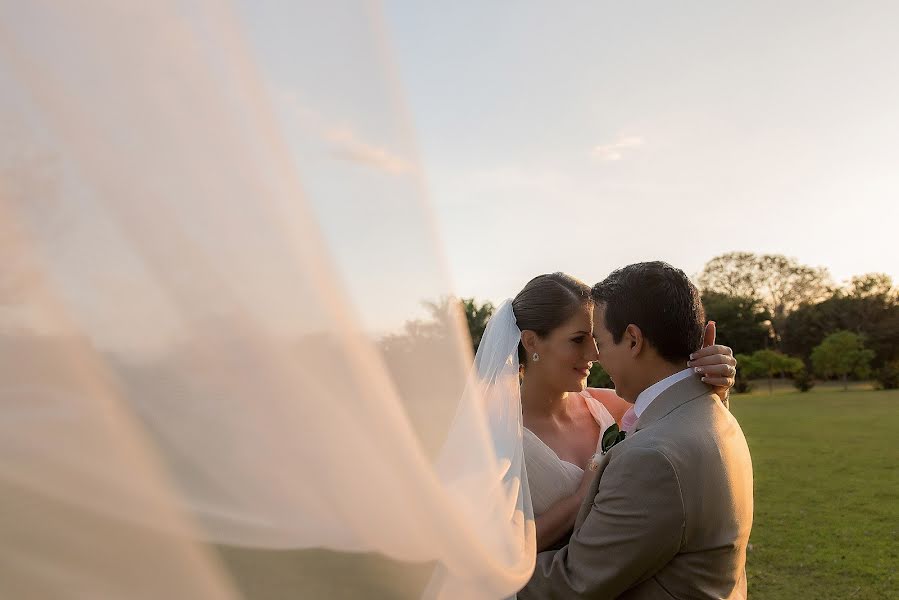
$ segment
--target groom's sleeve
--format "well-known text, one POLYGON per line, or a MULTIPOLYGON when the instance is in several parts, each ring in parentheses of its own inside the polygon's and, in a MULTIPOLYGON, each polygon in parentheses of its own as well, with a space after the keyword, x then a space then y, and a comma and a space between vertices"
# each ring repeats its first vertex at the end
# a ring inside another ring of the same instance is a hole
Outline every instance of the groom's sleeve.
POLYGON ((673 558, 681 548, 685 519, 681 491, 675 470, 667 458, 657 450, 637 447, 625 449, 605 467, 592 507, 584 522, 574 532, 568 545, 557 552, 545 552, 538 555, 536 569, 529 583, 519 594, 520 599, 593 597, 598 598, 615 598, 626 590, 651 577, 673 558))

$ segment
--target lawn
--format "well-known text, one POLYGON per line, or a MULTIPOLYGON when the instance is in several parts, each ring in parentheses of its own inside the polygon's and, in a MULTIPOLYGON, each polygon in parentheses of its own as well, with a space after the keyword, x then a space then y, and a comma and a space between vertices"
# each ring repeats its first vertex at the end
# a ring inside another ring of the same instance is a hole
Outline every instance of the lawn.
POLYGON ((766 382, 759 382, 754 393, 734 396, 731 407, 742 425, 752 453, 755 478, 755 517, 748 557, 749 597, 767 600, 804 598, 817 599, 874 599, 899 598, 899 423, 899 391, 875 391, 859 383, 845 393, 840 386, 820 386, 804 395, 780 385, 769 396, 766 382))

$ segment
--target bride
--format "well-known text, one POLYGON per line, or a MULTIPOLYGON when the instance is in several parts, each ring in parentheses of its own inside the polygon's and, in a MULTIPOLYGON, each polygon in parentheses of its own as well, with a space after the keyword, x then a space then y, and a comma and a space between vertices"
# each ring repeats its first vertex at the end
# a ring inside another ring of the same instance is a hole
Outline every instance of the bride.
MULTIPOLYGON (((496 313, 511 310, 515 318, 506 320, 521 332, 517 358, 521 369, 520 397, 523 426, 523 444, 525 464, 536 523, 537 551, 543 551, 562 541, 572 526, 592 476, 588 464, 597 450, 602 432, 616 423, 626 430, 635 420, 631 406, 611 390, 586 387, 589 370, 598 355, 592 332, 593 322, 593 305, 590 286, 562 272, 538 276, 530 281, 511 302, 505 303, 496 313)), ((704 346, 687 365, 696 367, 698 375, 724 398, 732 385, 735 362, 730 347, 714 345, 714 324, 709 324, 704 346)), ((486 336, 505 334, 488 326, 482 345, 491 341, 486 336)))

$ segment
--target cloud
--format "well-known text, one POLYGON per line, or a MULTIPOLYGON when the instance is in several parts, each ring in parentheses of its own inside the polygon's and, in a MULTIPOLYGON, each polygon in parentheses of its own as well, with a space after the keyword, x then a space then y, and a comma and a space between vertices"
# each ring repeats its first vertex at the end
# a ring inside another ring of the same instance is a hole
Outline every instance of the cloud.
POLYGON ((603 161, 616 161, 621 159, 623 155, 621 151, 637 148, 643 145, 643 138, 634 136, 620 137, 619 140, 613 143, 594 147, 592 154, 596 159, 603 161))
POLYGON ((320 113, 314 110, 301 101, 297 92, 282 90, 275 93, 275 99, 278 105, 292 122, 306 128, 317 130, 322 130, 325 126, 325 119, 320 113))
POLYGON ((340 121, 331 119, 308 106, 292 91, 283 90, 277 94, 277 101, 290 120, 304 129, 313 132, 316 137, 327 144, 332 155, 340 159, 364 165, 395 175, 406 173, 414 170, 415 166, 412 162, 392 152, 386 148, 362 139, 350 126, 340 125, 340 121))
POLYGON ((324 133, 325 137, 333 146, 335 155, 343 159, 367 165, 394 174, 401 174, 411 171, 414 167, 410 161, 392 153, 385 148, 371 144, 357 137, 353 131, 345 127, 330 129, 324 133))

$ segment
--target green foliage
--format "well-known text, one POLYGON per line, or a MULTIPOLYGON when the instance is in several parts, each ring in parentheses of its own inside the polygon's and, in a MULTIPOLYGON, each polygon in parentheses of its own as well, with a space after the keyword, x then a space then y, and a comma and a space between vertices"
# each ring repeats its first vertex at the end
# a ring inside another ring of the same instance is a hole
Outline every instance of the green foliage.
POLYGON ((893 389, 899 389, 899 359, 888 363, 876 372, 876 379, 879 385, 884 389, 890 390, 893 389))
POLYGON ((494 305, 488 301, 480 304, 473 298, 462 298, 460 301, 462 309, 465 315, 473 347, 473 352, 476 352, 488 322, 495 310, 494 305))
POLYGON ((751 378, 757 373, 759 368, 755 362, 752 354, 742 353, 736 353, 735 357, 737 361, 737 377, 751 378))
POLYGON ((808 392, 814 387, 815 383, 814 379, 811 373, 803 366, 802 368, 794 373, 793 384, 800 392, 808 392))
POLYGON ((750 393, 755 386, 750 382, 747 372, 752 373, 755 369, 754 363, 751 355, 742 353, 734 355, 737 361, 737 366, 733 391, 736 393, 750 393))
POLYGON ((764 349, 757 351, 751 355, 740 354, 736 357, 738 361, 738 370, 743 377, 752 378, 768 378, 769 393, 773 392, 773 379, 775 375, 783 375, 796 373, 804 367, 801 360, 773 350, 764 349))
POLYGON ((816 374, 825 378, 837 377, 841 378, 845 384, 849 374, 861 378, 867 377, 870 373, 870 363, 874 356, 874 352, 864 347, 864 341, 863 337, 849 331, 838 331, 827 336, 822 343, 812 351, 811 360, 816 374))
POLYGON ((754 389, 754 386, 747 378, 739 376, 739 373, 735 378, 735 383, 733 389, 734 393, 738 393, 742 394, 749 393, 754 389))
POLYGON ((717 325, 717 343, 727 345, 747 354, 766 347, 769 337, 771 315, 759 299, 748 296, 733 296, 713 291, 706 291, 701 296, 707 319, 715 321, 717 325))
POLYGON ((830 334, 840 330, 851 331, 865 336, 865 346, 875 352, 871 365, 877 368, 892 360, 899 359, 899 305, 890 277, 880 274, 869 274, 856 277, 847 289, 837 291, 829 298, 817 304, 810 304, 802 306, 790 314, 786 320, 782 333, 782 349, 789 353, 805 357, 830 334))
POLYGON ((764 349, 757 351, 748 357, 747 365, 744 367, 746 376, 751 377, 772 377, 778 374, 792 374, 804 367, 800 359, 794 358, 777 351, 764 349))
POLYGON ((613 389, 614 385, 611 379, 598 362, 593 364, 588 377, 587 386, 595 388, 608 388, 613 389))
POLYGON ((626 438, 626 433, 620 430, 618 425, 616 422, 603 432, 601 436, 601 449, 603 453, 608 452, 612 447, 626 438))

